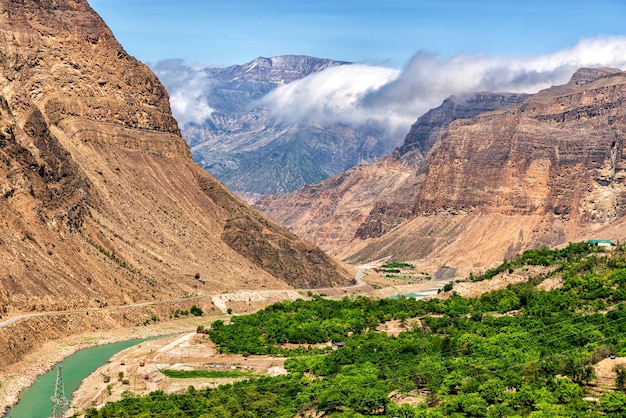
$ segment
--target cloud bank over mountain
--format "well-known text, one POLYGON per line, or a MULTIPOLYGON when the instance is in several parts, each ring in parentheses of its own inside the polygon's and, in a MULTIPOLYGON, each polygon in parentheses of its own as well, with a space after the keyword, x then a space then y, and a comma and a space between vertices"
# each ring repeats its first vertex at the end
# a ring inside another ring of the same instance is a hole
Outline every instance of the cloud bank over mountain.
MULTIPOLYGON (((582 67, 615 67, 626 70, 626 36, 607 36, 580 40, 574 47, 539 56, 513 57, 463 54, 447 57, 428 52, 419 52, 411 58, 401 70, 376 65, 356 64, 333 67, 279 87, 256 103, 268 107, 277 120, 286 123, 307 123, 311 124, 344 123, 358 126, 375 125, 396 133, 406 133, 415 119, 431 108, 438 106, 446 97, 480 91, 533 93, 550 86, 566 83, 575 71, 582 67)), ((173 114, 182 125, 191 122, 200 123, 210 118, 213 111, 204 92, 212 86, 210 75, 201 67, 185 66, 181 60, 170 60, 157 63, 153 69, 168 88, 173 114)))
POLYGON ((170 103, 173 113, 179 124, 183 125, 191 122, 200 123, 209 118, 214 111, 208 103, 205 93, 213 84, 210 76, 204 71, 204 67, 192 66, 185 66, 182 60, 173 59, 158 62, 152 69, 167 88, 170 96, 170 103))
POLYGON ((276 118, 289 122, 327 123, 344 122, 358 125, 376 123, 390 130, 407 130, 417 117, 441 103, 446 97, 480 91, 515 92, 533 93, 553 85, 566 83, 575 71, 582 67, 609 67, 626 68, 626 37, 602 37, 582 40, 576 46, 549 54, 533 57, 504 57, 481 55, 458 55, 447 57, 421 51, 411 58, 401 71, 382 67, 357 64, 332 68, 278 88, 266 96, 261 103, 269 107, 276 118))
POLYGON ((366 123, 385 123, 386 119, 383 115, 371 114, 367 115, 361 107, 363 99, 397 79, 400 74, 399 70, 383 67, 360 64, 354 64, 328 68, 320 72, 312 74, 304 78, 279 87, 271 92, 258 102, 259 105, 269 106, 274 115, 282 122, 291 123, 308 122, 312 123, 325 122, 340 122, 358 125, 366 123))

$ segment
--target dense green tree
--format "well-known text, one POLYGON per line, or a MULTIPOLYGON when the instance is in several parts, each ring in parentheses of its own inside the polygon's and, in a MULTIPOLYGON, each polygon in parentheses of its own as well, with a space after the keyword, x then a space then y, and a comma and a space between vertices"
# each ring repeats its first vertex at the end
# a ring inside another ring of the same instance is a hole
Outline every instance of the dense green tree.
POLYGON ((486 293, 479 298, 465 299, 454 292, 446 298, 421 301, 406 298, 373 300, 363 297, 328 300, 314 295, 310 301, 299 300, 277 303, 254 314, 232 317, 229 326, 218 320, 210 325, 209 334, 222 351, 246 354, 268 354, 288 356, 284 366, 291 372, 287 376, 254 379, 218 388, 173 395, 156 392, 144 397, 131 397, 86 413, 91 417, 146 416, 237 417, 288 417, 321 414, 341 417, 379 415, 411 417, 474 416, 536 416, 623 417, 626 410, 626 396, 622 393, 608 393, 597 403, 583 400, 587 385, 593 377, 593 366, 611 353, 626 355, 626 309, 620 289, 626 294, 626 258, 622 250, 603 254, 583 243, 558 250, 536 249, 507 261, 498 270, 503 271, 533 265, 550 265, 552 274, 562 278, 564 287, 545 291, 536 287, 542 278, 486 293), (392 391, 411 394, 419 390, 425 401, 415 407, 392 404, 389 396, 392 391), (374 331, 379 324, 390 319, 403 320, 407 326, 398 337, 374 331), (287 342, 328 343, 325 349, 283 349, 280 345, 287 342), (346 346, 332 347, 332 341, 344 341, 346 346))

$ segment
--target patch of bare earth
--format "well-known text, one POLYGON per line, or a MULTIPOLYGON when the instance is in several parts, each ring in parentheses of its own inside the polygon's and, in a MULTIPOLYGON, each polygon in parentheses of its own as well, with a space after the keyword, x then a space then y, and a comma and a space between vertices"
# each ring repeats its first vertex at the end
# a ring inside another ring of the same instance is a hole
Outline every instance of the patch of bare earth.
POLYGON ((563 285, 563 279, 560 277, 552 277, 546 279, 539 284, 538 283, 537 288, 541 290, 548 291, 555 289, 561 288, 563 285))
MULTIPOLYGON (((547 275, 554 270, 554 267, 533 266, 529 266, 522 269, 517 269, 512 273, 504 272, 488 280, 473 282, 462 282, 454 284, 453 290, 464 297, 478 297, 487 292, 504 289, 510 284, 526 283, 530 278, 543 276, 547 275)), ((553 286, 558 285, 558 280, 552 279, 543 280, 544 282, 550 280, 547 284, 543 285, 548 291, 553 286)), ((442 293, 441 297, 446 297, 442 293)))
POLYGON ((396 319, 384 322, 379 325, 376 329, 377 332, 384 332, 390 336, 397 336, 401 333, 409 330, 415 327, 421 328, 422 326, 421 322, 419 318, 408 318, 410 319, 402 320, 396 319))
POLYGON ((305 344, 285 343, 280 345, 279 347, 283 349, 291 350, 295 350, 300 348, 309 349, 322 349, 331 348, 332 346, 332 342, 324 342, 326 343, 309 344, 305 344))
POLYGON ((594 367, 594 371, 597 379, 591 383, 597 387, 599 391, 608 390, 613 390, 617 387, 615 386, 616 372, 613 370, 616 365, 626 365, 626 357, 617 357, 614 359, 606 358, 597 363, 594 367))
POLYGON ((427 392, 416 391, 412 391, 412 392, 404 394, 403 393, 391 392, 390 397, 391 401, 396 404, 401 405, 407 404, 414 407, 421 403, 426 402, 427 392))

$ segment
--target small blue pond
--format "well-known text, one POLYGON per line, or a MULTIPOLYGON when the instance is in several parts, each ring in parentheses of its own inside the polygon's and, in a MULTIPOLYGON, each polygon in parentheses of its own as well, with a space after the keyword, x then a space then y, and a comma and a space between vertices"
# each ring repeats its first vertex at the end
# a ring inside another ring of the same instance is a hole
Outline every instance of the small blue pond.
POLYGON ((439 289, 431 289, 426 291, 411 293, 401 294, 388 297, 388 299, 410 298, 421 299, 434 296, 438 293, 439 289))

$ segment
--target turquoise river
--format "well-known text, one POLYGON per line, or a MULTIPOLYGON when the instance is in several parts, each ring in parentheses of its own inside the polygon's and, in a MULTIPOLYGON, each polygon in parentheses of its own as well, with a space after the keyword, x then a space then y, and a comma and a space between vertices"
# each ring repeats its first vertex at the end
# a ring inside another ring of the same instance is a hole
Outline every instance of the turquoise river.
MULTIPOLYGON (((82 381, 99 367, 107 362, 109 358, 120 351, 146 340, 144 339, 134 339, 90 348, 78 351, 59 363, 62 367, 65 394, 68 399, 79 386, 82 381)), ((52 403, 50 399, 54 392, 56 380, 56 364, 52 370, 38 378, 36 382, 20 394, 18 404, 9 410, 7 417, 14 418, 47 418, 51 416, 52 410, 52 403)))

